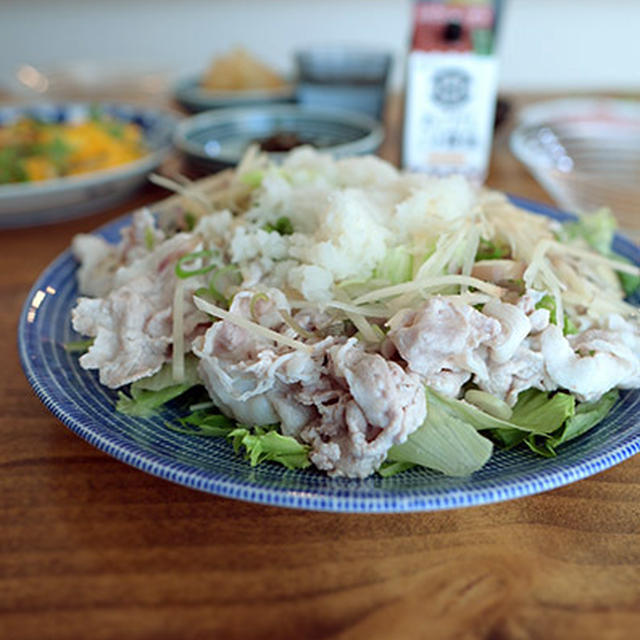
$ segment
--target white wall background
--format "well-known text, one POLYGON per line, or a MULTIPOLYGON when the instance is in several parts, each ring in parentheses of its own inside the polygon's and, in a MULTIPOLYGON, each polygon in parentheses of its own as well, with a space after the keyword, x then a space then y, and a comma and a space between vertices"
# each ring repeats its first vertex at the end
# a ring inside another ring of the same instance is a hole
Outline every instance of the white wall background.
MULTIPOLYGON (((20 63, 50 67, 81 59, 109 62, 150 62, 158 67, 180 74, 200 69, 215 55, 239 43, 275 66, 286 69, 291 66, 291 52, 311 44, 338 43, 373 45, 396 53, 394 83, 397 88, 402 83, 403 61, 409 36, 411 0, 155 0, 0 0, 0 84, 11 87, 13 74, 20 63)), ((506 0, 501 49, 501 87, 508 90, 573 89, 640 89, 640 0, 506 0)))

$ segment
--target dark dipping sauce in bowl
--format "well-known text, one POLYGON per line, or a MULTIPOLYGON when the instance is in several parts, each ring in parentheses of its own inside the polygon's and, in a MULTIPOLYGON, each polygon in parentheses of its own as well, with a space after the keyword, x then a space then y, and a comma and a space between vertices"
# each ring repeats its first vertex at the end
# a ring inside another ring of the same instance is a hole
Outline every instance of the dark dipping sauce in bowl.
POLYGON ((282 132, 278 132, 266 138, 255 141, 258 143, 261 150, 267 152, 285 152, 299 146, 313 144, 308 140, 301 137, 296 133, 283 131, 282 132))

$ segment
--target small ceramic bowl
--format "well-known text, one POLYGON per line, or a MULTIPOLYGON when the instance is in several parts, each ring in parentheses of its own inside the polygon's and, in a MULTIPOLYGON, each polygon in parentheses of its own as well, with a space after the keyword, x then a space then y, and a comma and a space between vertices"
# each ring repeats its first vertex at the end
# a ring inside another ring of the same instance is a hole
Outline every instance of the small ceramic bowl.
POLYGON ((312 106, 328 108, 340 108, 363 113, 382 121, 385 102, 387 81, 392 63, 392 55, 385 52, 345 47, 319 47, 298 52, 295 57, 298 74, 297 98, 300 103, 312 106))
MULTIPOLYGON (((206 112, 182 121, 176 129, 174 143, 190 160, 207 169, 220 169, 237 164, 250 144, 262 144, 263 149, 273 148, 274 139, 294 140, 296 144, 308 144, 320 150, 340 157, 373 153, 377 150, 384 137, 382 125, 364 114, 294 105, 265 105, 260 107, 227 109, 206 112)), ((286 148, 272 153, 275 158, 282 155, 286 148)))
POLYGON ((206 89, 201 86, 199 76, 193 76, 184 79, 175 86, 174 93, 175 100, 183 107, 189 111, 195 113, 213 109, 258 105, 263 104, 288 103, 293 102, 295 95, 295 89, 292 83, 282 87, 269 89, 214 91, 206 89))

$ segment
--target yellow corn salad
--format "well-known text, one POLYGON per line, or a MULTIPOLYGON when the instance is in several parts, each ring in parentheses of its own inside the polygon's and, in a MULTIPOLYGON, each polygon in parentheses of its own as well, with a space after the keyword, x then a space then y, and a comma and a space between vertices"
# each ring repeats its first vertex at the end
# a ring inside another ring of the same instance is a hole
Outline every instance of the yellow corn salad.
POLYGON ((16 182, 36 181, 84 173, 113 167, 127 163, 141 157, 146 152, 143 140, 143 131, 138 125, 120 121, 101 115, 97 115, 81 123, 43 123, 27 117, 0 128, 0 184, 16 182))

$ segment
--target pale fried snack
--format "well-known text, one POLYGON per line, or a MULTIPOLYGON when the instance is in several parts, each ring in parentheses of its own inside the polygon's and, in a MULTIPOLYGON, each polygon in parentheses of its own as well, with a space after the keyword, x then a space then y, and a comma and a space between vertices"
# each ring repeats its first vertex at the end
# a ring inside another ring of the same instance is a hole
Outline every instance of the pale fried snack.
POLYGON ((277 89, 286 86, 285 80, 267 66, 249 54, 245 49, 237 48, 225 55, 215 58, 210 66, 202 76, 201 85, 205 89, 217 91, 235 91, 269 89, 277 89))

